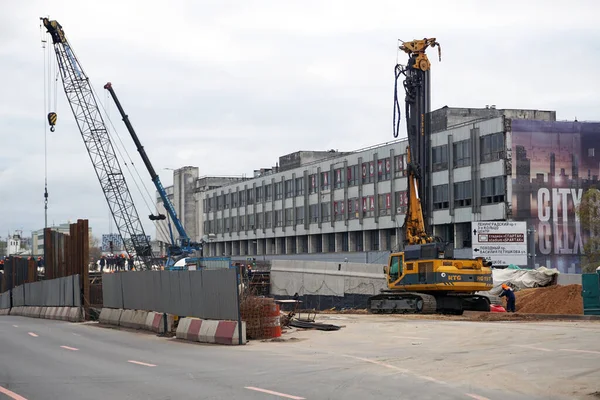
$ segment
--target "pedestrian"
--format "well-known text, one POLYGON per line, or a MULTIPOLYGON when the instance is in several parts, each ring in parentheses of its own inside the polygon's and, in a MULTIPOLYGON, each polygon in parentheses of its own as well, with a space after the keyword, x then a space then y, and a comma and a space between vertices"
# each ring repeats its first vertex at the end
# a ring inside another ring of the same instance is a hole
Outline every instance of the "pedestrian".
POLYGON ((514 292, 512 288, 506 284, 502 284, 502 292, 500 293, 500 297, 506 297, 507 307, 506 306, 507 312, 515 312, 515 306, 516 298, 514 292))
POLYGON ((104 256, 101 256, 100 260, 99 261, 99 271, 102 272, 103 272, 106 264, 106 260, 104 256))
POLYGON ((128 261, 128 268, 129 270, 133 270, 134 268, 134 259, 132 255, 130 255, 127 261, 128 261))

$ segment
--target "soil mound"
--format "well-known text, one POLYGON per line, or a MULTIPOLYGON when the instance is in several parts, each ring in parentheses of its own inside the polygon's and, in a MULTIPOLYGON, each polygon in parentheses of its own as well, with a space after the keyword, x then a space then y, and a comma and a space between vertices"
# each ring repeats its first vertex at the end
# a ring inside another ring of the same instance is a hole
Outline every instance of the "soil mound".
POLYGON ((562 314, 583 315, 583 302, 581 294, 582 289, 581 285, 574 284, 572 285, 558 286, 560 285, 538 288, 526 289, 515 292, 516 298, 516 311, 521 313, 542 314, 562 314))

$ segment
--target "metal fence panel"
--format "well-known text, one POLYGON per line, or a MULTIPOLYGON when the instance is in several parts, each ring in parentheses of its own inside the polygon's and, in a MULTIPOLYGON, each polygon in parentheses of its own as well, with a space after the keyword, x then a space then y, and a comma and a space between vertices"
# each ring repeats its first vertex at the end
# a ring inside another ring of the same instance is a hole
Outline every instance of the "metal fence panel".
POLYGON ((13 295, 13 306, 15 307, 20 306, 24 306, 25 304, 25 290, 24 285, 23 285, 15 287, 12 291, 13 295))
POLYGON ((193 307, 193 300, 191 282, 191 276, 199 271, 178 271, 179 279, 180 297, 181 307, 183 313, 180 315, 190 316, 194 316, 193 307))
POLYGON ((225 319, 234 320, 238 318, 237 288, 236 270, 232 269, 221 269, 217 270, 201 270, 201 281, 198 286, 197 280, 194 281, 193 291, 194 297, 194 306, 193 315, 209 319, 225 319))
POLYGON ((81 300, 81 296, 82 292, 80 275, 77 274, 72 276, 73 282, 73 306, 76 307, 81 307, 82 305, 81 300))
POLYGON ((0 294, 0 309, 5 309, 10 308, 10 291, 7 291, 7 292, 0 294))
POLYGON ((124 308, 123 303, 121 276, 123 274, 103 274, 102 277, 103 283, 102 287, 103 293, 103 303, 104 307, 111 308, 124 308))

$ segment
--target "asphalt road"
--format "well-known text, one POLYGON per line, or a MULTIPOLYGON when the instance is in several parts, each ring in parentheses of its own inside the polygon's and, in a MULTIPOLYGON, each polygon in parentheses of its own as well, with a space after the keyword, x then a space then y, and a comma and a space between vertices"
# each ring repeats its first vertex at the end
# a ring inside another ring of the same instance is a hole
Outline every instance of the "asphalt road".
POLYGON ((535 398, 494 391, 486 392, 441 381, 429 376, 416 374, 404 368, 365 358, 328 352, 322 349, 313 349, 308 341, 302 346, 289 347, 289 352, 282 351, 286 343, 260 343, 243 346, 223 346, 195 344, 157 337, 151 334, 104 328, 91 324, 72 324, 66 322, 0 315, 0 399, 79 399, 361 399, 469 399, 482 400, 535 398))

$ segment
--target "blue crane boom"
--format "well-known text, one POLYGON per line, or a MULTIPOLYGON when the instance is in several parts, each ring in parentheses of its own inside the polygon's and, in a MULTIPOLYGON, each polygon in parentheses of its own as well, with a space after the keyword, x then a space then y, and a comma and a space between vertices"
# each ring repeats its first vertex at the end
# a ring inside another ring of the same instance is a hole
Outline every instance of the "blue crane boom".
MULTIPOLYGON (((162 200, 165 208, 178 233, 179 236, 176 242, 171 236, 172 245, 169 250, 171 255, 182 255, 187 256, 197 250, 201 250, 202 245, 199 243, 192 242, 183 225, 178 217, 174 206, 168 196, 164 187, 136 133, 115 92, 110 81, 104 87, 110 94, 130 134, 143 161, 162 200)), ((165 215, 149 215, 151 220, 165 220, 165 215)))

